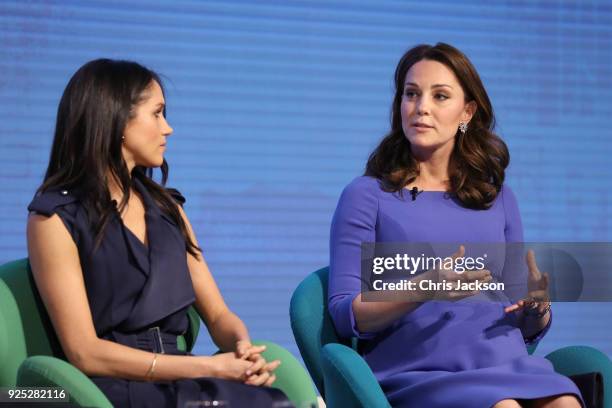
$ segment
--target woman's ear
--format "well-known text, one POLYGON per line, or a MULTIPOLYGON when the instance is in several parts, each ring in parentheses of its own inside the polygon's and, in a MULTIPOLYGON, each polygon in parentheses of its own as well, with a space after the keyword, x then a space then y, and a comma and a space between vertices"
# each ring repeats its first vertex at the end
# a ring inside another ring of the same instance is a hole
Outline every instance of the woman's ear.
POLYGON ((475 101, 471 101, 466 104, 466 105, 464 109, 464 112, 462 116, 462 121, 469 123, 476 112, 477 108, 476 102, 475 101))

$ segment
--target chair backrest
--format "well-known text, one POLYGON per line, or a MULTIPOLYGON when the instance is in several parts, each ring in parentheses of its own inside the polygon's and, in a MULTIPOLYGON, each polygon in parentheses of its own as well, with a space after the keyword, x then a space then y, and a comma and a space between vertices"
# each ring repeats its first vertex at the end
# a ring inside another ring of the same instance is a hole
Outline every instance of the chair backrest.
POLYGON ((324 345, 330 343, 341 343, 350 346, 350 342, 341 341, 338 337, 328 312, 327 301, 328 278, 329 268, 325 267, 307 276, 298 286, 293 294, 290 305, 290 313, 291 325, 296 342, 309 372, 320 394, 324 397, 323 373, 321 361, 321 350, 324 345))
MULTIPOLYGON (((0 387, 16 386, 18 368, 26 358, 35 355, 47 355, 66 359, 40 296, 39 296, 27 258, 0 265, 0 387)), ((193 307, 188 310, 189 328, 184 337, 178 339, 179 347, 190 351, 196 340, 200 325, 199 316, 193 307)))
POLYGON ((0 386, 12 386, 16 385, 17 371, 21 362, 29 356, 36 355, 47 355, 59 357, 63 357, 63 353, 45 309, 36 289, 32 274, 27 259, 21 259, 0 266, 0 362, 0 386))

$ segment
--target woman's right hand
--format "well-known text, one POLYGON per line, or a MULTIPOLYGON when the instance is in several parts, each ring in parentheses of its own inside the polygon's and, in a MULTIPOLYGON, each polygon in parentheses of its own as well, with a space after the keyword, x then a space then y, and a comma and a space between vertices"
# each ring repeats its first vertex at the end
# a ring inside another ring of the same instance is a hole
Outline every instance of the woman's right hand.
MULTIPOLYGON (((451 289, 435 290, 424 296, 431 300, 442 300, 455 301, 478 294, 480 290, 457 289, 459 284, 470 284, 474 282, 479 281, 483 283, 490 282, 492 279, 490 271, 485 269, 477 270, 467 270, 461 273, 458 273, 452 269, 446 268, 429 271, 421 275, 420 279, 425 279, 435 283, 445 283, 451 286, 451 289)), ((450 256, 454 259, 461 258, 465 255, 465 247, 461 244, 459 249, 450 256)))
POLYGON ((234 352, 227 352, 225 353, 220 353, 210 357, 212 371, 211 376, 218 378, 243 382, 247 381, 247 375, 246 373, 253 364, 253 362, 238 358, 234 352))
POLYGON ((212 359, 212 376, 217 378, 238 381, 251 385, 262 386, 260 385, 269 386, 277 379, 273 372, 280 364, 279 359, 268 363, 261 355, 254 362, 236 357, 236 354, 232 352, 220 353, 208 358, 212 359))

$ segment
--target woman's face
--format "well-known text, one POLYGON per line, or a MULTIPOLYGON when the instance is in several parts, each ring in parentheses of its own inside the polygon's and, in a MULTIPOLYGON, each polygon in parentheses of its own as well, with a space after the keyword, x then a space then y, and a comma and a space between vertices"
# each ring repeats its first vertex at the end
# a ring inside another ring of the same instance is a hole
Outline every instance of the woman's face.
POLYGON ((139 105, 135 107, 135 114, 129 121, 124 132, 124 137, 122 145, 122 153, 130 171, 136 166, 155 167, 160 167, 163 162, 163 158, 166 147, 166 139, 174 130, 170 127, 163 114, 165 102, 160 85, 154 80, 149 87, 144 91, 143 100, 139 105))
POLYGON ((421 60, 413 65, 407 73, 404 84, 404 90, 401 102, 401 115, 403 132, 410 143, 412 152, 417 155, 427 156, 436 151, 441 149, 449 154, 453 148, 460 121, 469 122, 475 112, 476 106, 475 102, 465 103, 465 97, 464 92, 453 72, 442 63, 430 60, 421 60))

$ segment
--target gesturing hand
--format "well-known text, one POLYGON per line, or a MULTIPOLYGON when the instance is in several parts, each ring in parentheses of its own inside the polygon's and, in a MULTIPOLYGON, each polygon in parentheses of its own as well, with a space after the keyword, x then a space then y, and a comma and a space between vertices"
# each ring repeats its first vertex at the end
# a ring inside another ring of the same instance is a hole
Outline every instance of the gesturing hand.
MULTIPOLYGON (((470 285, 478 281, 484 283, 492 281, 491 271, 485 269, 475 270, 467 270, 461 273, 456 272, 453 268, 444 268, 440 269, 434 269, 422 275, 421 279, 428 279, 437 283, 441 282, 450 285, 450 289, 447 288, 436 290, 430 299, 437 300, 443 300, 456 301, 468 297, 473 296, 479 293, 479 289, 461 289, 466 285, 470 285)), ((451 255, 454 265, 457 259, 465 257, 465 247, 461 244, 457 251, 451 255)))
POLYGON ((550 306, 548 290, 549 282, 549 277, 547 273, 541 273, 537 265, 535 255, 533 250, 528 250, 526 257, 529 272, 528 275, 528 294, 527 298, 521 299, 514 304, 507 307, 503 310, 507 313, 523 309, 529 311, 529 314, 542 316, 550 306))

